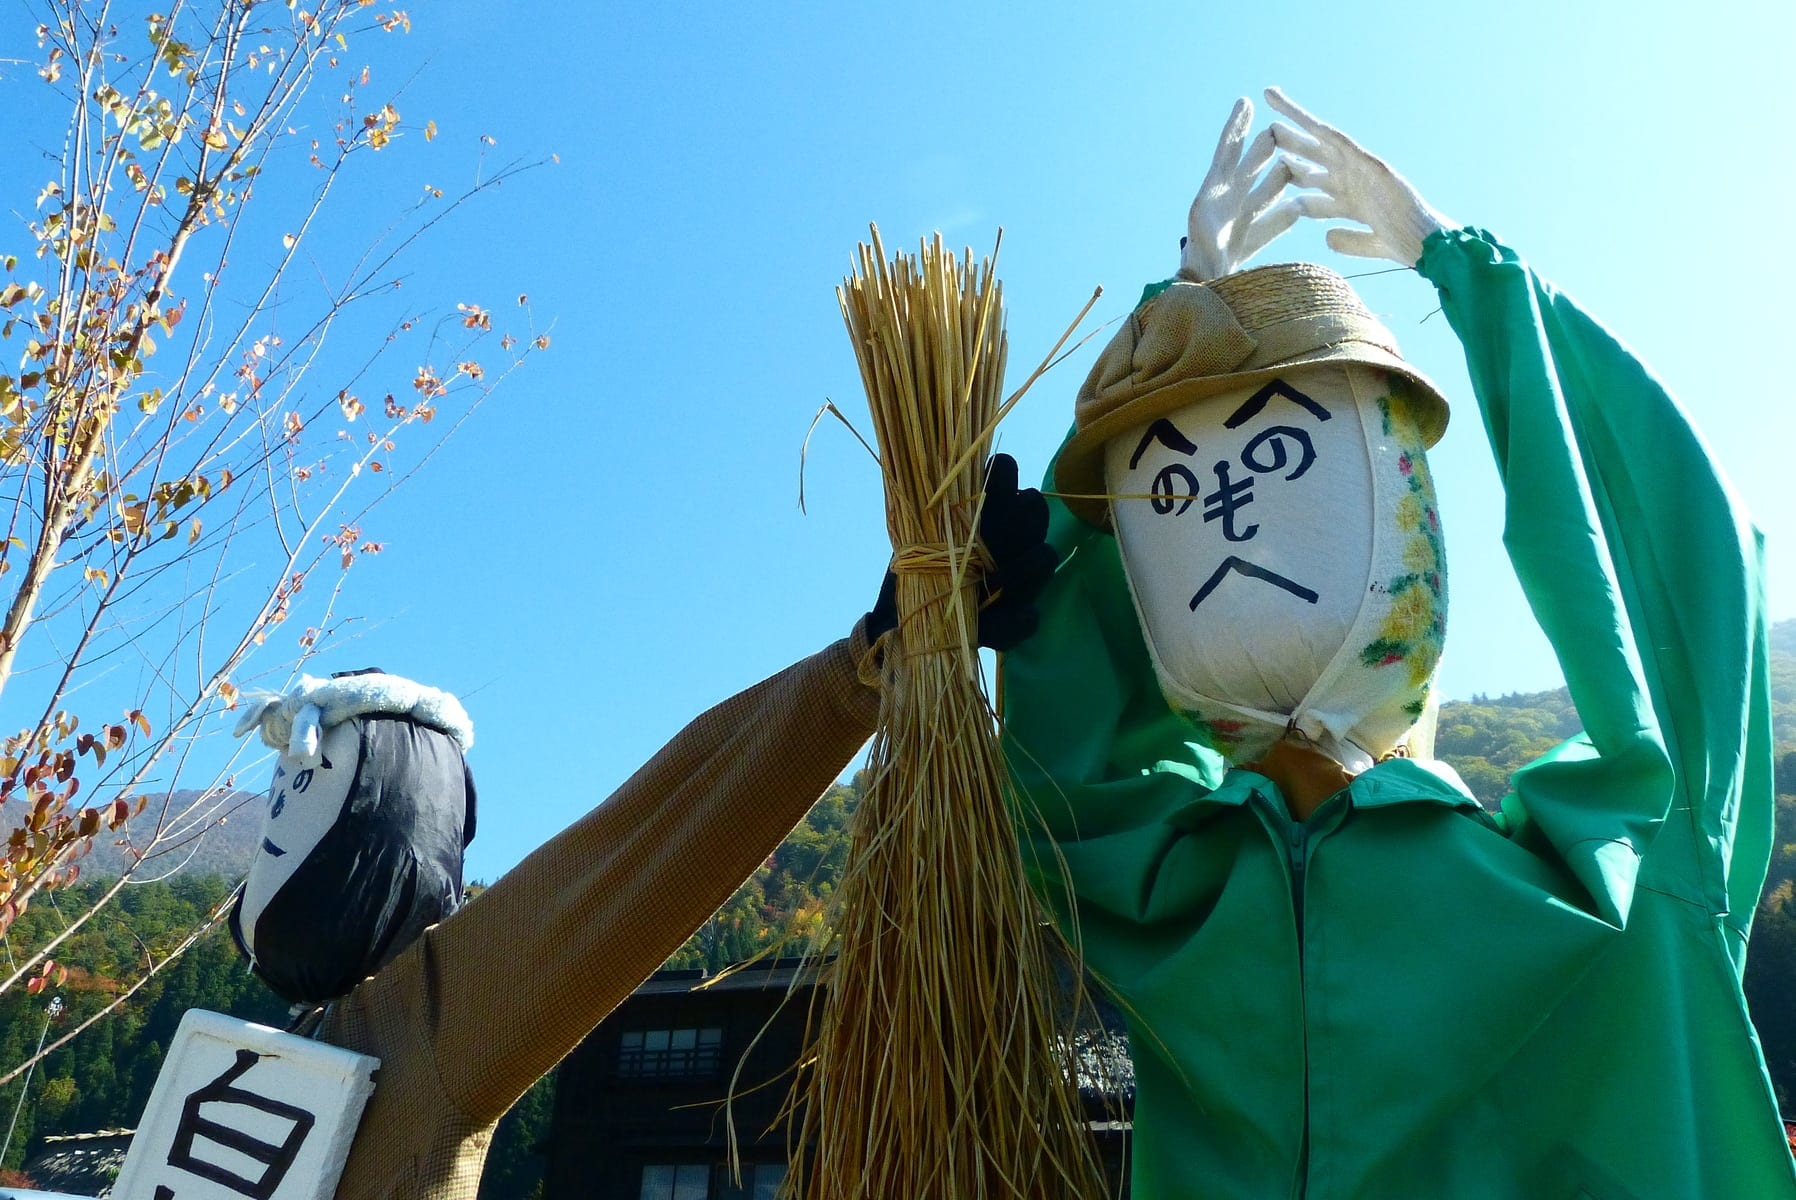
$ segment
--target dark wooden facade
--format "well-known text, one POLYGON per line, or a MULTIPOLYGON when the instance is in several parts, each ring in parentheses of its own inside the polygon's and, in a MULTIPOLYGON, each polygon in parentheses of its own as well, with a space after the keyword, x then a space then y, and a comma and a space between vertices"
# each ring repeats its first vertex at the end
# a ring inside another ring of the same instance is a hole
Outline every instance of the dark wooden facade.
POLYGON ((802 984, 789 995, 797 964, 781 961, 754 965, 709 981, 701 971, 662 971, 651 977, 570 1055, 559 1070, 554 1118, 542 1152, 546 1161, 542 1200, 707 1200, 726 1197, 770 1200, 787 1161, 786 1131, 778 1116, 789 1091, 789 1069, 800 1055, 811 988, 802 984), (732 1182, 727 1166, 727 1124, 734 1119, 742 1168, 740 1187, 732 1182), (726 1112, 733 1083, 737 1096, 726 1112))
MULTIPOLYGON (((782 1110, 788 1097, 791 1066, 801 1054, 808 1007, 815 993, 791 959, 746 966, 709 981, 701 971, 659 971, 612 1013, 560 1066, 551 1131, 538 1148, 546 1160, 542 1200, 772 1200, 790 1153, 782 1110), (728 1120, 734 1119, 742 1175, 734 1180, 728 1167, 728 1120)), ((1100 1021, 1082 1041, 1081 1089, 1093 1131, 1112 1177, 1114 1195, 1128 1196, 1124 1164, 1134 1088, 1121 1019, 1100 1004, 1100 1021)))

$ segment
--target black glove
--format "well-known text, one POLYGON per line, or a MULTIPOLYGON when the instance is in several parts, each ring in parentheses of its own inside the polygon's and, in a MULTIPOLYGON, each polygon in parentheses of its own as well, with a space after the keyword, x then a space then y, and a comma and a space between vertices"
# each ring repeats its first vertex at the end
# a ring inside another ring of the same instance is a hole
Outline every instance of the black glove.
MULTIPOLYGON (((1054 550, 1047 544, 1048 506, 1038 489, 1018 489, 1018 465, 1013 457, 1003 453, 993 455, 988 464, 978 535, 994 565, 979 580, 978 644, 999 651, 1010 650, 1034 633, 1040 621, 1034 603, 1058 566, 1054 550)), ((866 616, 866 631, 870 643, 897 626, 896 575, 888 569, 873 609, 866 616)))

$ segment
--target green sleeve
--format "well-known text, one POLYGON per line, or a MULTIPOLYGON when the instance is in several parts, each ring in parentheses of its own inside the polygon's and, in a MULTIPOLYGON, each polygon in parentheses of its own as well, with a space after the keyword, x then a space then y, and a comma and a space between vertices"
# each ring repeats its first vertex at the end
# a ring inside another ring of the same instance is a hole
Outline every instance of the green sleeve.
MULTIPOLYGON (((1220 757, 1193 741, 1193 727, 1168 708, 1152 671, 1113 537, 1080 521, 1056 498, 1050 498, 1049 541, 1061 564, 1037 605, 1041 621, 1037 633, 1000 659, 1000 699, 1007 756, 1016 787, 1025 860, 1046 895, 1066 917, 1077 895, 1086 934, 1109 934, 1123 941, 1142 923, 1178 922, 1192 901, 1161 869, 1176 849, 1194 806, 1200 808, 1225 771, 1220 757)), ((1044 485, 1051 495, 1054 466, 1050 463, 1044 485)))
POLYGON ((1668 391, 1624 345, 1487 233, 1468 229, 1431 235, 1417 269, 1438 288, 1445 313, 1461 341, 1506 494, 1505 544, 1531 608, 1558 655, 1587 737, 1518 773, 1507 808, 1518 838, 1543 837, 1564 859, 1608 918, 1624 922, 1636 885, 1670 893, 1724 917, 1742 943, 1762 884, 1771 838, 1772 802, 1768 672, 1760 539, 1698 435, 1668 391))

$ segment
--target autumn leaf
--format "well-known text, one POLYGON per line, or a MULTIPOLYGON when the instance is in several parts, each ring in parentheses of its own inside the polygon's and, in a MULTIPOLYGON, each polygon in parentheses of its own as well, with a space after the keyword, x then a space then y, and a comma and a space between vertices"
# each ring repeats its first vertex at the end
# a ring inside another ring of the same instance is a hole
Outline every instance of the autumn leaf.
POLYGON ((426 122, 424 130, 424 134, 426 141, 433 141, 437 134, 437 126, 433 119, 426 122))

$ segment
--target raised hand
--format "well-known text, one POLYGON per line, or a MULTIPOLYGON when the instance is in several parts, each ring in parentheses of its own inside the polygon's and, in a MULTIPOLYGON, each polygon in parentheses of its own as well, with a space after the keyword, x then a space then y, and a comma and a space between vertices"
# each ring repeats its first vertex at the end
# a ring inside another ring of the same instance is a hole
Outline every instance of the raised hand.
POLYGON ((1249 98, 1237 100, 1217 146, 1212 164, 1189 210, 1188 235, 1182 244, 1181 278, 1201 283, 1233 272, 1296 221, 1299 211, 1293 199, 1280 196, 1293 177, 1290 165, 1279 155, 1270 130, 1264 131, 1249 144, 1245 141, 1255 113, 1249 98), (1271 169, 1256 183, 1255 178, 1270 165, 1271 169))
MULTIPOLYGON (((978 645, 1000 651, 1010 650, 1034 633, 1039 621, 1035 602, 1058 566, 1057 556, 1046 540, 1049 518, 1047 502, 1036 488, 1019 488, 1018 464, 1009 454, 997 453, 989 459, 978 533, 992 564, 979 581, 980 607, 977 626, 978 645)), ((888 569, 873 609, 866 616, 865 633, 870 643, 897 626, 896 575, 888 569)))
POLYGON ((1387 259, 1412 268, 1421 257, 1423 242, 1432 232, 1455 224, 1426 203, 1411 184, 1387 164, 1345 134, 1308 113, 1275 88, 1268 88, 1264 95, 1270 106, 1297 126, 1274 122, 1268 129, 1297 186, 1316 190, 1295 197, 1295 203, 1304 216, 1319 219, 1346 219, 1366 228, 1331 228, 1327 234, 1328 246, 1343 254, 1387 259))

